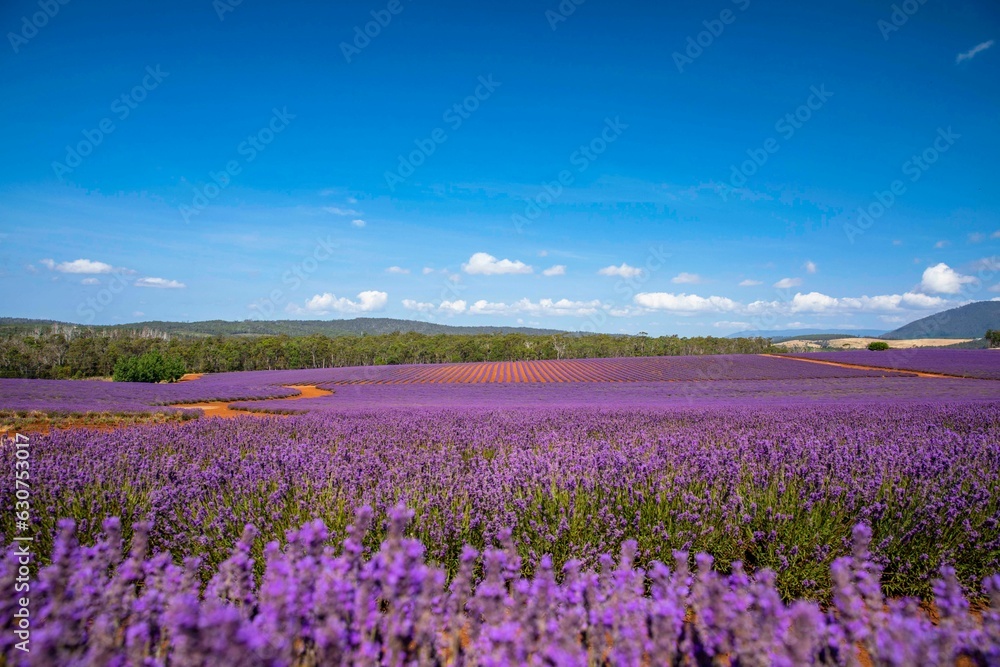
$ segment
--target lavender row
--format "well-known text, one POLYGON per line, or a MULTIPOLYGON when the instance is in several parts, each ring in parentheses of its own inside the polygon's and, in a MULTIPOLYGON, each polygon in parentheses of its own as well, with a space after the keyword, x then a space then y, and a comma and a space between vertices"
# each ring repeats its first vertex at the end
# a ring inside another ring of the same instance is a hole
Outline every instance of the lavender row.
MULTIPOLYGON (((293 417, 195 421, 179 426, 141 426, 108 433, 64 432, 33 438, 31 462, 39 551, 48 555, 58 518, 75 518, 85 539, 94 540, 104 517, 120 516, 126 527, 153 520, 152 544, 180 558, 197 555, 213 566, 224 558, 217 545, 233 543, 247 522, 255 523, 265 540, 281 539, 286 530, 319 517, 336 533, 344 529, 357 506, 369 505, 382 517, 399 501, 418 511, 412 531, 427 546, 429 559, 455 573, 463 544, 492 545, 506 530, 529 571, 549 553, 558 567, 574 559, 592 567, 628 539, 637 540, 637 562, 670 561, 673 549, 707 551, 724 569, 737 559, 753 570, 768 566, 777 572, 777 586, 787 596, 827 597, 831 588, 828 571, 833 558, 844 554, 852 526, 863 520, 875 530, 874 559, 886 568, 886 593, 928 595, 932 578, 942 565, 953 566, 961 583, 976 595, 982 578, 1000 570, 1000 403, 826 406, 792 409, 780 402, 772 407, 665 410, 615 409, 358 409, 293 417)), ((0 534, 13 536, 13 477, 0 475, 0 534)))
POLYGON ((886 376, 887 372, 792 363, 785 359, 761 355, 700 355, 688 356, 610 358, 506 362, 485 362, 458 364, 385 366, 336 369, 332 382, 368 383, 373 382, 404 383, 435 383, 544 382, 548 383, 577 382, 660 382, 738 380, 765 380, 886 376))
MULTIPOLYGON (((480 551, 468 546, 461 550, 459 570, 450 581, 444 570, 427 563, 424 544, 404 536, 410 512, 394 507, 385 539, 374 553, 366 549, 371 513, 363 507, 338 551, 331 548, 328 528, 319 521, 289 533, 284 550, 274 541, 266 546, 260 581, 251 549, 256 531, 249 525, 228 558, 213 568, 206 588, 200 588, 196 558, 178 565, 167 554, 151 555, 145 526, 137 526, 129 555, 123 555, 123 532, 116 518, 104 521, 102 541, 91 547, 77 545, 71 521, 61 524, 53 561, 31 584, 36 616, 31 619, 30 653, 19 652, 13 595, 0 597, 0 651, 9 665, 138 665, 185 667, 219 665, 312 667, 319 665, 650 665, 712 664, 793 666, 857 664, 862 653, 877 665, 993 665, 1000 661, 1000 576, 982 582, 993 603, 978 618, 973 615, 951 568, 943 568, 933 584, 939 621, 934 625, 912 600, 885 600, 880 591, 881 568, 868 551, 872 532, 863 524, 854 528, 852 553, 831 563, 832 603, 826 610, 811 602, 782 603, 772 571, 760 570, 752 579, 737 562, 727 576, 713 572, 711 556, 698 554, 691 569, 687 553, 674 553, 672 569, 660 562, 637 568, 634 542, 624 542, 618 558, 603 554, 597 572, 573 560, 560 569, 544 558, 532 577, 523 577, 521 558, 509 543, 480 551)), ((17 558, 10 552, 0 566, 0 587, 13 591, 18 575, 17 558)))
MULTIPOLYGON (((786 407, 816 405, 859 405, 877 403, 898 405, 937 402, 956 403, 990 403, 998 400, 995 384, 988 380, 940 379, 909 377, 854 377, 849 378, 640 383, 443 384, 324 385, 333 391, 333 396, 293 401, 272 400, 235 402, 233 407, 276 412, 332 412, 415 407, 438 408, 591 408, 598 406, 611 409, 634 407, 653 409, 702 408, 730 406, 786 407)), ((819 367, 823 365, 786 360, 790 364, 819 367)))
POLYGON ((850 350, 831 352, 805 353, 790 356, 853 364, 864 365, 896 370, 938 373, 973 378, 1000 380, 1000 350, 960 350, 911 348, 913 349, 895 349, 875 352, 866 350, 850 350))

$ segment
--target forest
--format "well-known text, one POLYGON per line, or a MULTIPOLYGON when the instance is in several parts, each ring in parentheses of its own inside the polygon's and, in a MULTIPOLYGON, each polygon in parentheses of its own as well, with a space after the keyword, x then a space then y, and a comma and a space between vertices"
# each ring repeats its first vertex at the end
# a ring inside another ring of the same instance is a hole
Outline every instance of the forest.
POLYGON ((591 358, 775 352, 768 338, 660 337, 597 334, 583 335, 531 335, 520 333, 474 334, 447 334, 393 333, 373 335, 330 336, 318 334, 294 337, 289 335, 179 337, 155 330, 98 330, 81 327, 54 326, 49 330, 0 336, 0 377, 66 379, 112 376, 117 361, 155 350, 166 357, 182 359, 186 372, 193 373, 381 365, 580 358, 591 358))

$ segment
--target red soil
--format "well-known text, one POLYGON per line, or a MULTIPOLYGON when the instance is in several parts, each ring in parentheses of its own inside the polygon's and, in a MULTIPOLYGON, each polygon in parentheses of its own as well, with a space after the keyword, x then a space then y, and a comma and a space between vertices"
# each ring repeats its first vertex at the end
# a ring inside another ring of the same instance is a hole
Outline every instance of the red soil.
MULTIPOLYGON (((265 414, 272 415, 277 413, 235 409, 230 408, 232 401, 215 401, 213 402, 173 404, 168 407, 188 409, 201 409, 206 417, 233 418, 250 414, 265 414)), ((319 388, 313 385, 285 385, 286 387, 298 390, 300 394, 273 400, 297 400, 305 398, 313 398, 331 395, 332 391, 319 388)))

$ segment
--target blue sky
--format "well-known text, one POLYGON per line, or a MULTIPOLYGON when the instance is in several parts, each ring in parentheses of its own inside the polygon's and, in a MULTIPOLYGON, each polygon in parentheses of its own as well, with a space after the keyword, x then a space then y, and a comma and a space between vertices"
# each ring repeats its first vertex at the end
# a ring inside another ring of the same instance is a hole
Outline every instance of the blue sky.
POLYGON ((989 1, 845 2, 823 8, 776 0, 653 3, 584 1, 458 3, 410 0, 326 3, 207 0, 148 3, 16 0, 0 8, 3 148, 0 181, 0 314, 88 323, 165 320, 396 317, 465 325, 522 325, 609 332, 697 335, 793 327, 888 329, 971 300, 1000 298, 1000 134, 996 126, 1000 104, 1000 7, 989 1))

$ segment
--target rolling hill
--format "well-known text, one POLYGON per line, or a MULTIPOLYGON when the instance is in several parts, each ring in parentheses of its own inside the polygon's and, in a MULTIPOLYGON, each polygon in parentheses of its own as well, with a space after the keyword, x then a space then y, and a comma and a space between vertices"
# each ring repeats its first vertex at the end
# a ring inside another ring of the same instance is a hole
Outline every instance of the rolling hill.
POLYGON ((982 338, 987 329, 1000 329, 1000 301, 980 301, 937 313, 910 323, 883 335, 882 338, 889 339, 956 338, 982 338))
POLYGON ((273 321, 257 320, 231 321, 216 320, 191 322, 148 321, 117 325, 78 325, 50 320, 41 320, 17 318, 0 318, 0 335, 28 333, 37 329, 47 330, 55 324, 68 327, 83 326, 99 330, 155 331, 180 337, 285 335, 296 337, 318 334, 333 336, 386 334, 396 332, 406 333, 413 332, 431 335, 442 334, 469 334, 520 333, 528 335, 549 335, 567 333, 559 330, 519 327, 501 327, 485 326, 479 327, 453 326, 426 322, 385 318, 358 318, 342 320, 277 320, 273 321))

